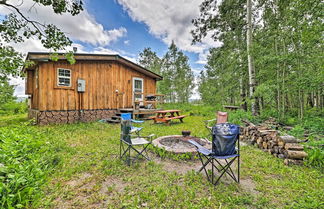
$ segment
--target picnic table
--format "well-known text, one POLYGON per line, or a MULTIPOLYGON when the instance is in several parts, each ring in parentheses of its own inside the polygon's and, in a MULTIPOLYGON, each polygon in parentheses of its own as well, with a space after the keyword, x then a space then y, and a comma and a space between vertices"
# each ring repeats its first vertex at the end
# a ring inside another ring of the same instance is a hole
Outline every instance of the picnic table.
POLYGON ((159 110, 161 111, 156 111, 156 115, 157 116, 151 117, 154 121, 154 123, 160 122, 167 123, 165 124, 169 125, 169 122, 174 119, 179 119, 181 123, 182 121, 183 123, 183 118, 187 116, 185 115, 180 115, 181 110, 159 110))

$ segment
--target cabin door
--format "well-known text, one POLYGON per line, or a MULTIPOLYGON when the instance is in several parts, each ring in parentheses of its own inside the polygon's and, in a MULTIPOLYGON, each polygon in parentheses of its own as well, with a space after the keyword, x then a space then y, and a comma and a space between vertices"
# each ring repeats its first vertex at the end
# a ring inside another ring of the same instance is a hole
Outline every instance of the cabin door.
POLYGON ((144 94, 143 96, 144 90, 144 83, 142 78, 133 78, 133 101, 134 101, 133 103, 136 107, 136 103, 138 105, 144 105, 143 101, 144 99, 144 94))

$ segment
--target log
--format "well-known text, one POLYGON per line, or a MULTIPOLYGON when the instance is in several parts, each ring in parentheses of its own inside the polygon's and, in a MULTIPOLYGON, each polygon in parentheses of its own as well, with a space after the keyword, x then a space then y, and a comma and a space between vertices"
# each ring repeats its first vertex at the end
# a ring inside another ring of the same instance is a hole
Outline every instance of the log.
POLYGON ((272 135, 272 134, 277 132, 277 130, 259 130, 259 131, 262 136, 271 135, 272 135))
POLYGON ((280 142, 279 140, 278 145, 280 148, 284 148, 285 144, 285 142, 281 141, 280 142))
POLYGON ((303 151, 296 151, 290 150, 286 150, 285 152, 285 156, 290 159, 302 159, 306 157, 307 157, 307 153, 303 151))
POLYGON ((277 153, 282 154, 284 154, 285 149, 284 148, 280 148, 279 146, 279 152, 277 153))
POLYGON ((274 146, 273 149, 274 149, 274 153, 279 153, 279 147, 278 146, 274 146))
POLYGON ((250 126, 255 127, 255 125, 246 119, 242 119, 242 123, 243 122, 250 126))
POLYGON ((268 147, 267 142, 264 141, 262 145, 263 149, 267 149, 268 147))
POLYGON ((256 140, 257 144, 261 145, 263 142, 263 141, 262 137, 260 137, 256 140))
POLYGON ((291 143, 297 143, 297 139, 293 136, 287 135, 283 136, 279 136, 278 140, 280 141, 278 142, 291 143))
POLYGON ((288 131, 292 130, 294 128, 291 126, 285 126, 282 128, 288 131))
POLYGON ((268 150, 269 154, 273 154, 274 153, 274 149, 270 149, 268 150))
POLYGON ((290 165, 303 165, 303 161, 301 160, 286 159, 284 160, 284 164, 289 166, 290 165))
POLYGON ((289 143, 285 144, 285 147, 283 147, 287 150, 290 150, 303 151, 304 149, 303 145, 302 145, 295 143, 289 143))
POLYGON ((278 137, 278 141, 282 141, 286 143, 298 143, 307 142, 308 140, 309 139, 301 140, 297 139, 293 136, 287 135, 283 135, 285 136, 280 136, 278 137))
POLYGON ((283 154, 278 154, 278 158, 283 159, 285 158, 285 155, 283 154))

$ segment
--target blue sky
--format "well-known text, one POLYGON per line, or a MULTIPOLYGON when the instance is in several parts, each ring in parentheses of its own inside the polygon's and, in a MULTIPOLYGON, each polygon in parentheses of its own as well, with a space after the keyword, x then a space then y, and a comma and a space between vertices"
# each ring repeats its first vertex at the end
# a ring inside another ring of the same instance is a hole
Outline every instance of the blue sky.
MULTIPOLYGON (((69 14, 57 15, 52 12, 51 8, 35 4, 30 0, 24 0, 22 4, 20 0, 12 0, 9 2, 18 5, 21 12, 31 19, 45 23, 52 23, 56 25, 70 37, 74 41, 73 46, 78 47, 78 52, 92 53, 118 54, 137 63, 139 54, 144 48, 149 47, 161 57, 165 54, 172 41, 189 57, 189 63, 196 76, 203 68, 210 48, 219 46, 220 44, 211 39, 209 36, 200 43, 195 45, 191 44, 192 38, 190 31, 194 28, 191 22, 191 20, 199 15, 199 6, 202 0, 94 0, 84 0, 84 11, 75 17, 69 14)), ((22 43, 12 43, 11 45, 17 50, 25 54, 30 51, 47 51, 37 39, 30 39, 22 43)), ((19 95, 23 94, 24 87, 22 79, 13 79, 11 82, 17 86, 15 94, 19 95)), ((4 7, 0 7, 0 16, 12 12, 4 7)))
MULTIPOLYGON (((166 52, 168 48, 168 44, 163 42, 160 38, 155 36, 149 32, 149 26, 144 23, 140 21, 134 21, 123 8, 121 4, 116 1, 110 0, 111 1, 90 0, 92 1, 87 0, 85 5, 90 14, 93 14, 96 20, 106 28, 110 29, 122 27, 126 28, 127 32, 126 36, 111 44, 110 47, 113 50, 127 52, 131 56, 137 56, 146 47, 150 47, 153 51, 157 52, 158 56, 162 57, 166 52)), ((191 66, 196 69, 203 69, 203 64, 195 63, 199 60, 198 53, 196 53, 185 51, 184 52, 189 58, 191 66)), ((88 45, 89 49, 91 49, 92 45, 88 45)), ((189 23, 192 19, 188 19, 189 23)))
MULTIPOLYGON (((101 1, 96 0, 92 1, 86 1, 86 7, 90 14, 93 14, 98 23, 102 24, 106 29, 112 29, 122 27, 126 28, 127 32, 126 36, 110 44, 110 49, 118 51, 123 51, 129 53, 129 55, 134 56, 138 55, 146 47, 150 47, 161 56, 167 51, 167 45, 160 40, 149 33, 147 25, 141 22, 133 21, 129 16, 126 11, 123 10, 122 6, 115 1, 101 1)), ((89 43, 86 48, 90 50, 93 46, 89 43)))

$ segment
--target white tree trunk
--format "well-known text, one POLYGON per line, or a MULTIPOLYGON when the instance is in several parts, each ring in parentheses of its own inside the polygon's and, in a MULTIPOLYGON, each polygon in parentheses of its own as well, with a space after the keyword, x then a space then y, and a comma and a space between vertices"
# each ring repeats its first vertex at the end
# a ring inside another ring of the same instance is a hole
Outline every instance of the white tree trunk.
POLYGON ((257 115, 258 113, 256 102, 257 102, 255 97, 254 96, 255 88, 256 84, 255 79, 255 71, 253 63, 253 57, 251 53, 252 43, 252 5, 251 0, 247 0, 247 38, 246 36, 247 44, 248 64, 249 85, 249 96, 252 101, 251 106, 251 110, 253 115, 257 115))

